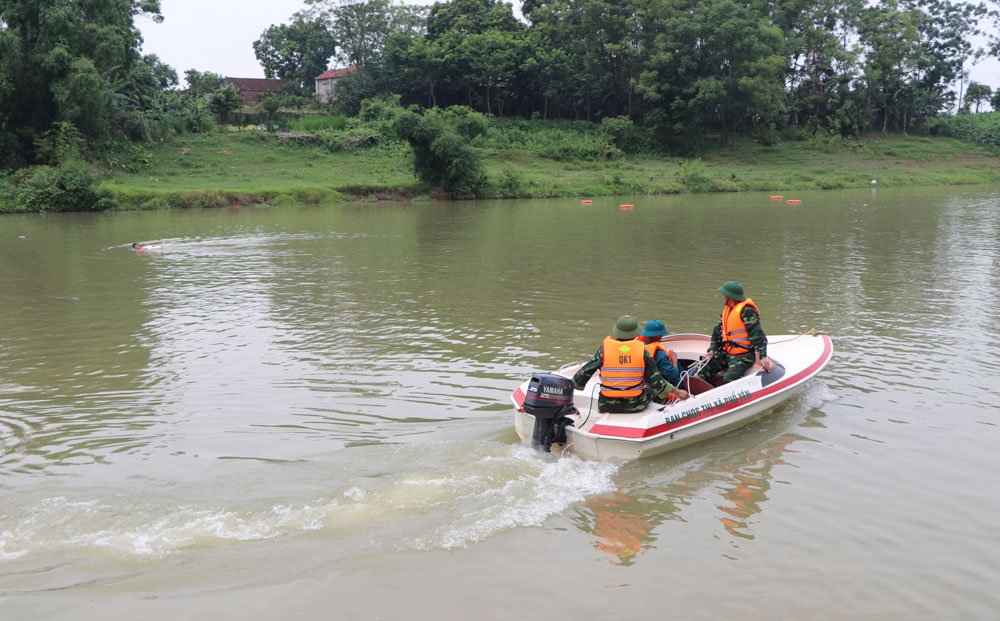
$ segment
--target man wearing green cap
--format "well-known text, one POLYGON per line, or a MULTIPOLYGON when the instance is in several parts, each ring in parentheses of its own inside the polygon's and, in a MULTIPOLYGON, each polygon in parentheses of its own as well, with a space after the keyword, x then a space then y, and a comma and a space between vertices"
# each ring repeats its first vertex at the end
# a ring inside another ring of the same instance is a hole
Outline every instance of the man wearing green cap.
POLYGON ((583 390, 595 371, 601 369, 601 389, 598 401, 598 411, 612 413, 631 413, 643 410, 651 400, 663 403, 671 393, 683 400, 689 397, 687 392, 674 386, 661 375, 653 358, 646 349, 644 343, 638 339, 641 329, 637 320, 627 314, 619 318, 612 331, 612 335, 606 338, 591 360, 584 364, 572 379, 576 389, 583 390))
POLYGON ((750 367, 759 359, 764 370, 769 372, 774 363, 767 356, 767 337, 760 325, 759 311, 754 302, 745 295, 743 286, 737 281, 728 281, 716 290, 724 297, 725 305, 719 323, 714 329, 710 345, 706 354, 702 359, 708 362, 699 373, 700 377, 708 381, 720 373, 724 372, 722 384, 741 378, 750 367))

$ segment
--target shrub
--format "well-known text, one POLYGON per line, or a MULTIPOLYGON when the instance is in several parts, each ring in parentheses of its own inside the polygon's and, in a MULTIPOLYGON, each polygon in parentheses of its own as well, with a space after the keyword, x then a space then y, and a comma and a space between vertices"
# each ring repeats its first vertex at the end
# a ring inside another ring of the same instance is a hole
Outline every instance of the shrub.
POLYGON ((468 139, 459 134, 456 129, 445 121, 449 115, 437 112, 421 115, 408 110, 397 117, 393 127, 396 134, 409 143, 413 151, 413 165, 416 176, 422 181, 439 186, 457 198, 468 198, 481 195, 488 184, 477 154, 468 144, 468 139))
POLYGON ((702 192, 711 191, 713 188, 712 182, 707 165, 699 159, 694 159, 686 161, 682 164, 680 176, 681 183, 690 191, 695 192, 702 192))
POLYGON ((616 117, 606 117, 602 119, 601 126, 602 131, 615 146, 623 151, 628 151, 634 145, 634 125, 631 119, 626 116, 620 116, 616 117))
POLYGON ((345 128, 347 123, 346 118, 342 115, 310 115, 297 118, 291 122, 290 127, 293 130, 303 132, 315 132, 321 130, 340 130, 345 128))
POLYGON ((370 123, 377 121, 392 121, 402 109, 399 95, 395 95, 389 98, 376 98, 366 99, 361 102, 358 118, 365 122, 370 123))
POLYGON ((993 147, 1000 147, 1000 111, 980 114, 966 114, 936 119, 931 124, 930 131, 932 135, 957 137, 993 147))
POLYGON ((487 118, 482 114, 474 111, 470 108, 465 106, 452 106, 444 110, 434 109, 430 112, 440 116, 444 122, 450 124, 460 136, 470 140, 486 134, 489 126, 487 118))
POLYGON ((85 146, 85 141, 75 126, 69 122, 56 122, 51 129, 35 139, 35 150, 38 161, 55 166, 65 163, 82 161, 82 153, 85 146))
POLYGON ((521 150, 530 151, 552 160, 561 161, 599 161, 616 160, 623 156, 623 150, 617 147, 600 126, 586 121, 531 121, 504 119, 490 119, 486 132, 472 141, 476 146, 498 150, 521 150))
POLYGON ((763 146, 773 146, 777 144, 781 141, 781 136, 773 123, 761 123, 753 126, 749 132, 753 139, 763 146))
POLYGON ((97 189, 95 179, 87 169, 73 165, 61 167, 40 166, 23 170, 5 181, 0 193, 0 210, 9 212, 24 211, 73 211, 103 210, 115 207, 114 198, 108 190, 97 189))
POLYGON ((506 165, 501 173, 501 176, 496 186, 498 196, 502 198, 513 198, 523 196, 524 192, 524 183, 523 178, 519 172, 506 165))

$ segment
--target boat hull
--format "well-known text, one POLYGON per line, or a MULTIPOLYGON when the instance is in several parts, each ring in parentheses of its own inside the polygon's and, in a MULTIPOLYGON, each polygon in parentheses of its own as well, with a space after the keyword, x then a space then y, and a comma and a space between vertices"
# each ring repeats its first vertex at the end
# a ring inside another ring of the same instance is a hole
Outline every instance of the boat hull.
MULTIPOLYGON (((567 451, 597 460, 632 460, 661 454, 735 429, 764 414, 799 391, 806 382, 822 370, 832 356, 832 341, 825 335, 788 335, 769 338, 769 356, 779 363, 770 374, 754 367, 742 378, 686 400, 663 405, 652 403, 645 410, 632 414, 606 414, 597 412, 598 373, 585 388, 574 392, 574 404, 579 412, 572 416, 573 426, 567 427, 567 444, 553 446, 553 451, 567 451)), ((673 335, 663 340, 665 344, 676 351, 681 359, 696 359, 706 351, 710 338, 704 335, 673 335)), ((531 440, 535 418, 521 408, 528 382, 526 381, 510 396, 515 406, 515 429, 522 440, 531 440)), ((554 372, 570 378, 581 365, 573 364, 554 372)))

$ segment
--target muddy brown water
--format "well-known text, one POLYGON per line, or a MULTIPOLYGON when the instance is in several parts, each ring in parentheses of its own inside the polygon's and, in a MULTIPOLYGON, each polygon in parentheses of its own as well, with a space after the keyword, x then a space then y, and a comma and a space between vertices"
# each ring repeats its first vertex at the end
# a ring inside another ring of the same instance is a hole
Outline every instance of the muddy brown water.
POLYGON ((409 203, 137 213, 3 216, 0 223, 0 617, 14 619, 178 619, 649 618, 992 618, 1000 608, 1000 544, 996 535, 1000 373, 1000 187, 969 187, 786 193, 798 206, 757 194, 642 197, 455 203, 409 203), (522 447, 513 431, 509 394, 528 374, 591 356, 620 313, 662 319, 672 332, 710 332, 722 307, 715 287, 739 279, 760 307, 766 332, 795 335, 815 328, 833 337, 835 358, 801 394, 747 427, 657 458, 624 464, 553 458, 522 447), (132 252, 132 241, 162 243, 159 251, 132 252))

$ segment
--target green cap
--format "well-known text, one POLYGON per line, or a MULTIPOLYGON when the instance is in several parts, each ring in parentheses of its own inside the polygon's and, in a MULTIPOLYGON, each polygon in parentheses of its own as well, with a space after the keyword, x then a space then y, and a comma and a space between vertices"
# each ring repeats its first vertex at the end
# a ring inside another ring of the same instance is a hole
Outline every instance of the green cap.
POLYGON ((746 298, 742 284, 736 281, 729 281, 717 289, 720 294, 738 301, 744 301, 746 298))
POLYGON ((640 334, 641 330, 639 323, 632 315, 622 315, 618 320, 612 331, 612 335, 615 339, 624 340, 631 340, 636 338, 640 334))

